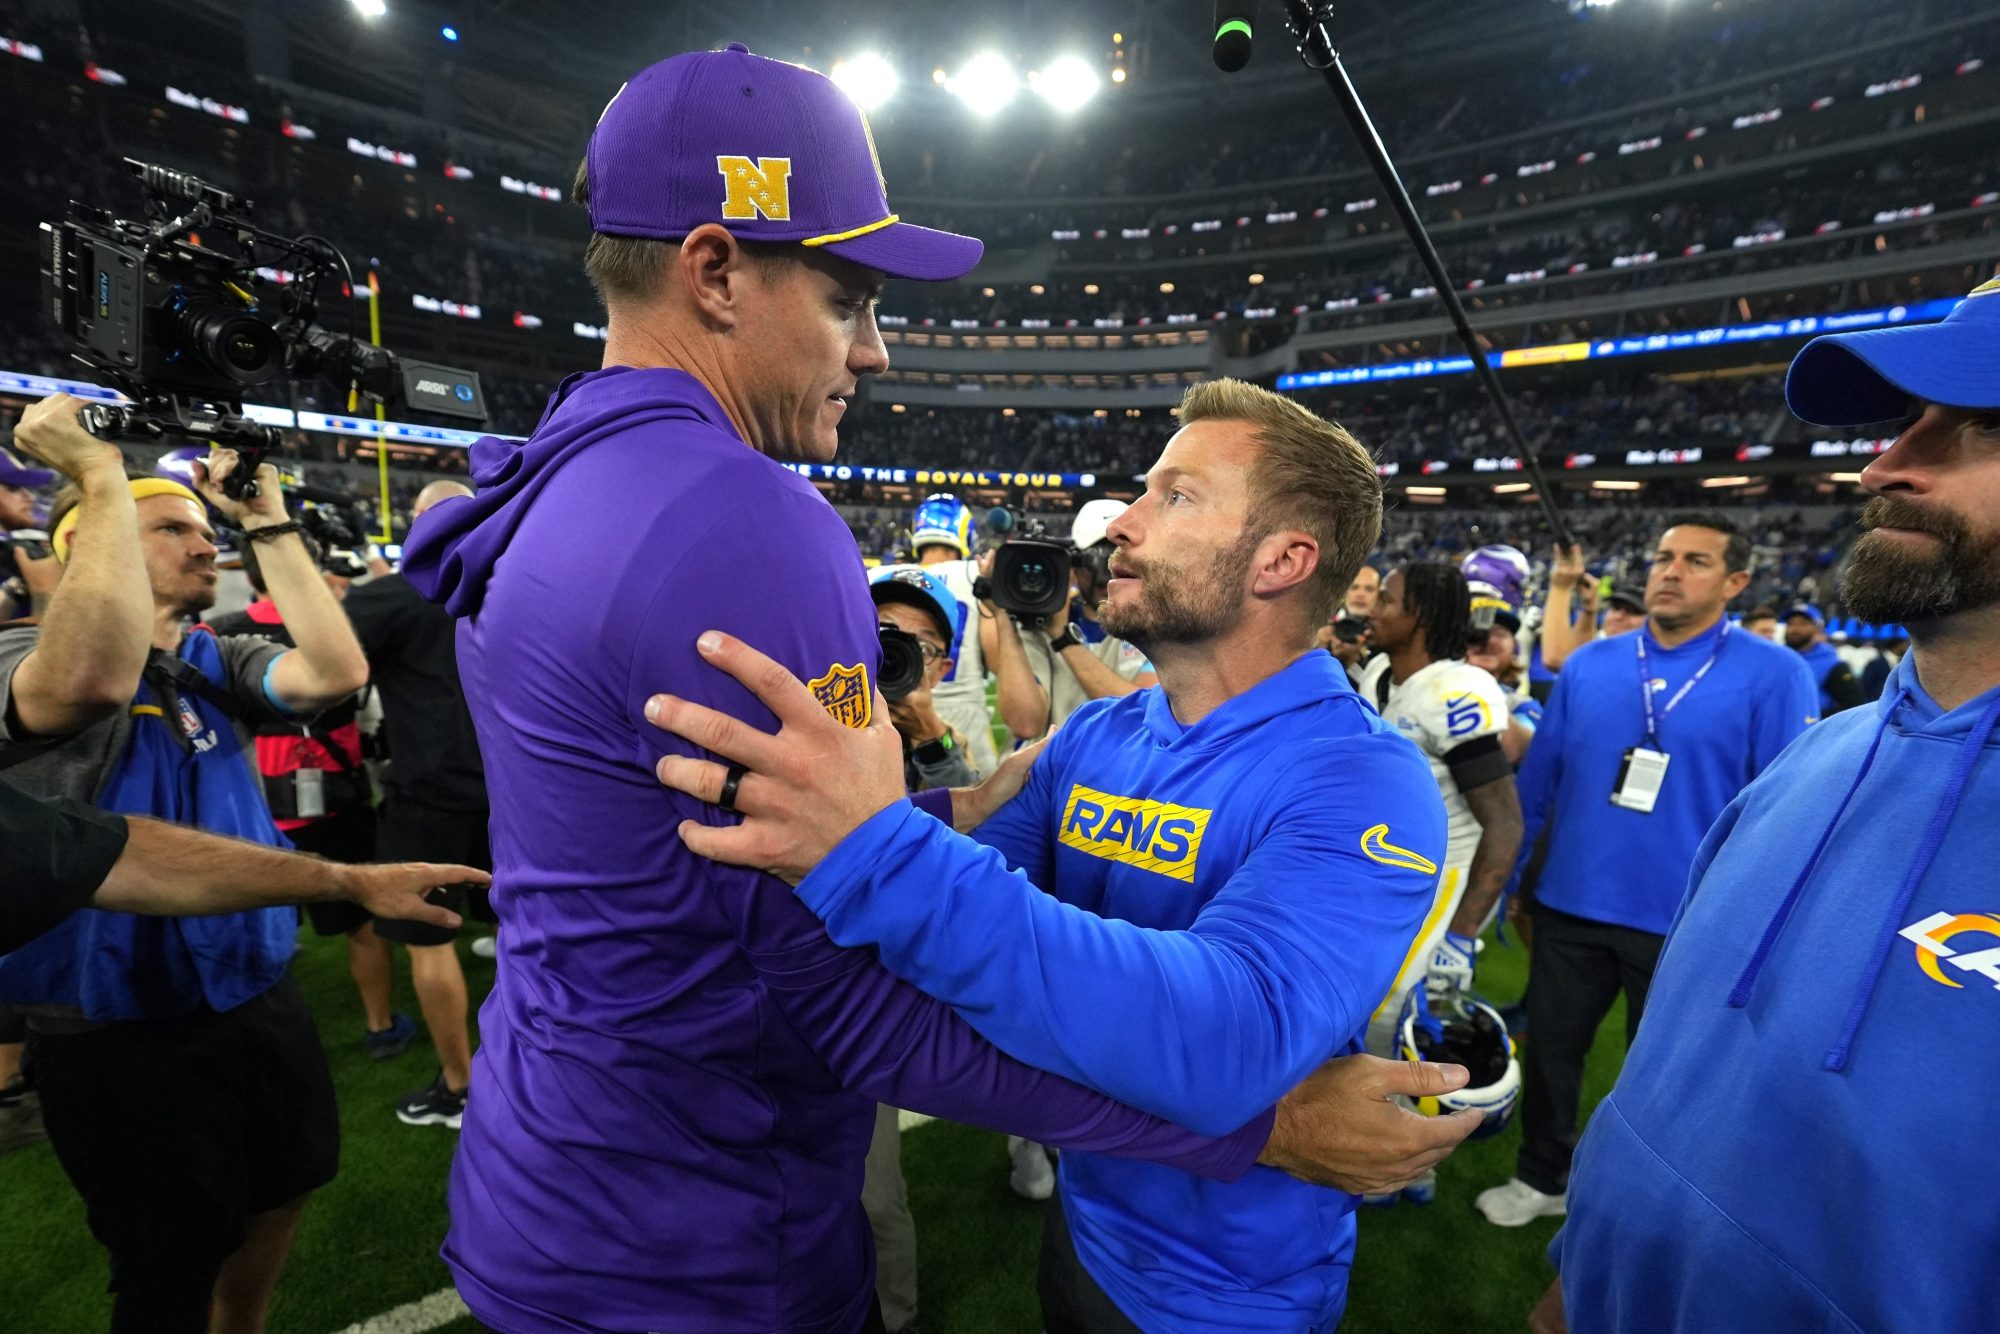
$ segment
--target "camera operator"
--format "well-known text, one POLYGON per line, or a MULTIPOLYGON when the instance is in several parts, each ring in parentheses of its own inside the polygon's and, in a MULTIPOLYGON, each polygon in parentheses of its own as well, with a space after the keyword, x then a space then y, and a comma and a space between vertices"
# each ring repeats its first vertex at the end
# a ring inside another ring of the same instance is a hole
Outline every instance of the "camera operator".
POLYGON ((1346 591, 1340 606, 1316 639, 1315 646, 1324 649, 1343 664, 1351 685, 1359 686, 1361 667, 1369 653, 1365 638, 1381 585, 1381 573, 1374 565, 1364 564, 1346 591))
MULTIPOLYGON (((391 573, 349 588, 344 608, 366 656, 381 704, 389 757, 376 854, 386 860, 464 863, 490 869, 489 815, 483 763, 459 678, 452 616, 423 598, 400 573, 391 573)), ((406 921, 374 923, 380 951, 376 963, 387 972, 388 941, 400 942, 408 948, 413 985, 441 1067, 436 1080, 400 1099, 395 1113, 405 1124, 460 1128, 470 1079, 469 1003, 463 968, 455 946, 458 929, 406 921)), ((442 500, 474 494, 463 482, 439 481, 425 486, 412 505, 412 521, 442 500)), ((466 910, 462 891, 446 890, 440 901, 457 911, 466 910)), ((489 912, 482 900, 473 911, 489 912)))
MULTIPOLYGON (((337 1171, 338 1125, 330 1074, 300 988, 288 971, 297 929, 291 909, 269 908, 210 917, 144 918, 117 912, 79 913, 0 961, 0 1001, 29 1008, 29 1050, 52 1143, 110 1257, 114 1331, 205 1331, 260 1328, 308 1194, 337 1171)), ((255 494, 228 495, 238 456, 219 450, 196 473, 202 496, 163 478, 124 479, 119 452, 81 429, 79 400, 56 394, 27 410, 15 438, 69 475, 76 486, 56 503, 52 544, 67 569, 41 626, 0 630, 0 747, 37 746, 41 752, 10 769, 8 780, 33 795, 93 800, 107 810, 185 823, 270 846, 283 846, 247 752, 251 724, 306 717, 355 693, 367 680, 366 660, 287 513, 274 468, 258 468, 255 494), (216 550, 202 497, 260 548, 261 569, 299 647, 288 651, 259 639, 221 638, 186 621, 214 603, 216 550)))
POLYGON ((985 642, 989 637, 983 622, 978 633, 965 633, 977 600, 973 585, 980 572, 978 563, 970 560, 973 525, 969 509, 955 495, 939 494, 927 497, 915 512, 911 541, 917 565, 941 579, 959 608, 958 629, 950 646, 952 663, 933 692, 938 714, 955 729, 975 776, 994 772, 999 758, 993 744, 991 712, 988 705, 985 642))
POLYGON ((1128 507, 1122 501, 1099 499, 1081 506, 1071 527, 1073 597, 1042 623, 1018 627, 993 618, 1000 650, 993 660, 1000 680, 1003 720, 1021 742, 1038 738, 1067 720, 1081 705, 1093 699, 1122 697, 1159 682, 1143 650, 1100 627, 1094 612, 1104 599, 1108 563, 1116 547, 1107 536, 1108 527, 1128 507), (1014 674, 1024 664, 1032 674, 1032 689, 1014 674))
POLYGON ((37 493, 52 484, 57 474, 51 470, 33 468, 7 448, 0 448, 0 622, 41 614, 53 592, 60 572, 37 521, 37 493))

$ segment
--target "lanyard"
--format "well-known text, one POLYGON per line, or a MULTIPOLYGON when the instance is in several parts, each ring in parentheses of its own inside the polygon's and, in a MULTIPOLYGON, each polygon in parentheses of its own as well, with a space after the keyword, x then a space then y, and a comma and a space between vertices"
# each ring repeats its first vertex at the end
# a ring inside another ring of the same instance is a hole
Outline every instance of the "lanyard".
POLYGON ((1717 662, 1734 625, 1725 621, 1715 648, 1705 663, 1686 681, 1657 714, 1652 697, 1652 682, 1646 646, 1647 629, 1642 628, 1637 635, 1637 657, 1641 686, 1642 703, 1646 719, 1646 733, 1650 748, 1660 750, 1658 726, 1706 675, 1717 662))

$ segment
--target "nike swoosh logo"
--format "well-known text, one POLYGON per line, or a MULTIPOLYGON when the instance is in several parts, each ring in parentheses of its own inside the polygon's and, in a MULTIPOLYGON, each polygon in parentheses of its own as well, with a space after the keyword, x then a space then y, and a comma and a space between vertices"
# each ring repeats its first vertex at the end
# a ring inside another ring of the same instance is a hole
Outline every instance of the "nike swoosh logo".
POLYGON ((1389 826, 1385 823, 1370 828, 1361 836, 1360 847, 1366 857, 1381 864, 1418 871, 1428 875, 1436 875, 1438 871, 1436 864, 1416 852, 1397 846, 1386 841, 1389 826))

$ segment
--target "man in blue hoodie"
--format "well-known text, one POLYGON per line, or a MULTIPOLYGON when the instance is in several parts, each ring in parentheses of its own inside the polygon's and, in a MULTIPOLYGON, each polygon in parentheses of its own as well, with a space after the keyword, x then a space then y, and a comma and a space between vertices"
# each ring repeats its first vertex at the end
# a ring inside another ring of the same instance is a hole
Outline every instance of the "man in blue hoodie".
MULTIPOLYGON (((872 312, 885 274, 921 280, 962 276, 980 257, 979 241, 903 224, 889 211, 863 114, 824 76, 735 48, 677 56, 636 74, 604 110, 576 186, 593 224, 585 262, 610 311, 604 369, 567 378, 529 441, 482 440, 471 452, 477 496, 443 501, 417 522, 405 563, 411 584, 458 615, 457 656, 487 775, 500 949, 452 1176, 445 1258, 477 1318, 506 1334, 672 1331, 676 1334, 843 1334, 880 1327, 860 1184, 877 1102, 982 1124, 1068 1149, 1128 1155, 1229 1181, 1263 1157, 1348 1181, 1409 1179, 1459 1136, 1384 1100, 1418 1079, 1390 1062, 1340 1061, 1274 1110, 1275 1094, 1225 1127, 1212 1115, 1191 1131, 1005 1057, 949 1009, 896 979, 867 951, 841 949, 780 881, 700 860, 676 833, 682 817, 726 825, 736 817, 660 791, 652 770, 662 755, 699 753, 644 724, 644 700, 662 687, 764 725, 771 716, 752 695, 705 666, 695 639, 714 626, 755 639, 811 687, 819 716, 888 735, 900 781, 901 747, 873 688, 880 643, 861 558, 843 521, 785 460, 830 461, 857 382, 888 364, 872 312)), ((970 826, 1023 777, 1025 756, 980 789, 925 794, 929 809, 970 826)))
POLYGON ((1939 325, 1832 335, 1810 342, 1791 366, 1786 397, 1798 417, 1833 426, 1903 419, 1901 436, 1861 474, 1869 499, 1840 591, 1864 621, 1907 624, 1912 644, 1876 707, 1851 710, 1811 729, 1732 802, 1705 839, 1656 978, 1647 1023, 1577 1153, 1570 1219, 1550 1250, 1561 1278, 1534 1318, 1538 1329, 1586 1332, 1685 1334, 1705 1330, 1988 1330, 2000 1309, 2000 1219, 1981 1163, 2000 1138, 2000 735, 2000 279, 1983 285, 1939 325))
POLYGON ((1638 630, 1584 644, 1566 659, 1518 781, 1525 828, 1516 880, 1546 828, 1548 850, 1535 890, 1531 986, 1524 1001, 1530 1035, 1523 1062, 1522 1141, 1515 1178, 1482 1192, 1474 1202, 1490 1223, 1511 1228, 1563 1212, 1585 1063, 1599 1027, 1622 990, 1629 1036, 1640 1023, 1657 960, 1701 838, 1729 801, 1817 716, 1816 691, 1800 656, 1768 641, 1734 631, 1724 608, 1747 585, 1750 543, 1725 517, 1709 514, 1678 519, 1657 540, 1645 593, 1647 620, 1638 630))
POLYGON ((1826 717, 1868 702, 1853 671, 1828 639, 1825 618, 1818 608, 1807 604, 1797 604, 1786 610, 1784 620, 1784 642, 1804 659, 1819 691, 1821 717, 1826 717))
MULTIPOLYGON (((1115 550, 1099 622, 1149 653, 1162 686, 1083 705, 1053 738, 1020 794, 966 839, 903 799, 894 735, 861 735, 828 722, 804 686, 735 640, 705 651, 771 703, 786 729, 774 738, 679 699, 654 700, 649 718, 737 763, 740 829, 683 828, 695 852, 778 871, 842 945, 873 945, 890 969, 951 1006, 1011 1055, 1198 1130, 1225 1131, 1334 1055, 1356 1050, 1430 910, 1446 844, 1444 810, 1429 762, 1349 686, 1341 666, 1312 643, 1380 532, 1380 488, 1371 457, 1351 436, 1290 400, 1234 380, 1193 387, 1142 497, 1108 525, 1115 550)), ((1049 1334, 1102 1334, 1328 1330, 1340 1320, 1355 1237, 1354 1199, 1263 1168, 1225 1185, 1157 1165, 1068 1152, 1044 1238, 1040 1291, 1049 1334)), ((726 781, 722 765, 675 756, 660 768, 668 786, 713 801, 726 781)))

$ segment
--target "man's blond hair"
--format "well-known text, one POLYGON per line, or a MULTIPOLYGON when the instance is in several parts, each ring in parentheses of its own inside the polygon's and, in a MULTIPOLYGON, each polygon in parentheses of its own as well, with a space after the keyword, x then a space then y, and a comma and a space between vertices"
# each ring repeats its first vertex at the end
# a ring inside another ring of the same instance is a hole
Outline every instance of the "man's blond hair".
POLYGON ((1249 477, 1251 500, 1250 530, 1264 534, 1287 528, 1308 532, 1319 544, 1319 564, 1304 587, 1310 627, 1324 624, 1381 536, 1383 491, 1373 458, 1349 431, 1312 413, 1292 399, 1239 380, 1219 379, 1192 386, 1180 404, 1179 419, 1183 426, 1202 420, 1238 421, 1250 425, 1260 452, 1249 477))

